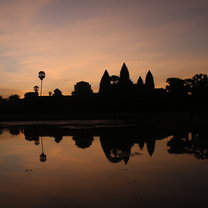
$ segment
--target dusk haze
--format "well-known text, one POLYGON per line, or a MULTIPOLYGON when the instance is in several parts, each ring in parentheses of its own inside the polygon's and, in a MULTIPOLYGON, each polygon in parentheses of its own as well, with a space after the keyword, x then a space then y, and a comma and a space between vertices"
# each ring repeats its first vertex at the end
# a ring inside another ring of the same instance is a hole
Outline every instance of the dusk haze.
POLYGON ((32 91, 34 85, 39 85, 38 72, 45 71, 47 76, 44 81, 43 96, 57 88, 61 89, 64 95, 71 95, 74 85, 80 81, 86 81, 90 83, 94 92, 99 91, 99 82, 104 70, 108 70, 109 74, 118 74, 123 63, 127 64, 133 82, 137 82, 139 75, 143 78, 150 69, 154 76, 156 87, 165 87, 167 78, 174 77, 185 79, 199 73, 208 73, 208 44, 207 40, 208 34, 208 2, 204 0, 127 0, 84 0, 0 0, 0 70, 1 74, 0 83, 0 94, 5 98, 13 94, 17 94, 23 97, 25 92, 32 91))
POLYGON ((4 0, 0 0, 0 168, 0 208, 173 208, 208 208, 207 188, 208 184, 208 59, 208 0, 4 0))

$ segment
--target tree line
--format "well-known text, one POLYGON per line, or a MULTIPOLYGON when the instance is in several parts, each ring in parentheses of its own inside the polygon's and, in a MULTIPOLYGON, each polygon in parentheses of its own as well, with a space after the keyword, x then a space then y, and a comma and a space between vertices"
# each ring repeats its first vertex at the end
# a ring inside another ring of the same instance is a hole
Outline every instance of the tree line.
MULTIPOLYGON (((103 95, 127 95, 131 94, 148 95, 155 92, 159 92, 176 96, 182 96, 189 95, 207 97, 208 95, 208 78, 207 74, 196 74, 190 78, 184 79, 173 77, 166 80, 167 84, 165 88, 155 88, 154 78, 151 72, 152 71, 148 71, 144 80, 140 75, 135 85, 130 78, 129 70, 124 62, 121 68, 119 76, 117 75, 109 75, 108 71, 106 70, 101 78, 99 86, 99 90, 98 94, 103 95)), ((89 83, 83 81, 75 84, 75 90, 72 94, 72 96, 86 96, 92 94, 94 94, 89 83)), ((37 74, 41 82, 40 87, 36 85, 33 88, 33 92, 29 92, 25 93, 24 98, 31 98, 39 96, 42 96, 43 80, 46 76, 45 71, 41 71, 37 74)), ((11 102, 15 102, 20 100, 20 95, 14 94, 5 99, 0 95, 0 101, 6 100, 11 102)), ((54 93, 50 92, 49 91, 48 96, 53 96, 58 97, 63 96, 61 89, 55 88, 54 93)))

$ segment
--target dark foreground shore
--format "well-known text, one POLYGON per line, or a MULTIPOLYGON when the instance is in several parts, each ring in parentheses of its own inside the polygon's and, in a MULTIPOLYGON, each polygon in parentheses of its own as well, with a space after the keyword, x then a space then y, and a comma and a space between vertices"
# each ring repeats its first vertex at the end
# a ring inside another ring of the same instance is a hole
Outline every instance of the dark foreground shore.
POLYGON ((114 123, 118 121, 123 124, 127 124, 131 123, 136 124, 142 124, 150 126, 171 126, 171 125, 175 126, 179 126, 196 125, 202 127, 208 126, 208 120, 207 122, 208 115, 208 111, 199 111, 194 113, 190 112, 186 112, 152 112, 130 113, 119 113, 112 114, 114 113, 96 114, 55 114, 24 114, 2 115, 0 117, 0 125, 6 122, 28 122, 30 121, 34 123, 37 122, 54 122, 59 123, 59 121, 79 121, 82 123, 89 123, 90 122, 95 124, 99 121, 107 121, 104 123, 109 123, 109 121, 114 123))

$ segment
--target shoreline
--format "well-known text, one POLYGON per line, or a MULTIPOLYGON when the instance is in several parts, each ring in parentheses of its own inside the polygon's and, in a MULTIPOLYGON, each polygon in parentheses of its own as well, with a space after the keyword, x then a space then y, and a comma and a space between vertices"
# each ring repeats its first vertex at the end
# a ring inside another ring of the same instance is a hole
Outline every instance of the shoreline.
MULTIPOLYGON (((31 114, 23 115, 25 114, 17 115, 0 115, 0 124, 10 122, 33 122, 33 123, 37 122, 41 123, 42 122, 53 122, 74 121, 78 122, 78 121, 82 122, 97 121, 114 121, 114 123, 117 121, 121 121, 124 123, 139 123, 149 125, 157 125, 159 124, 164 126, 171 125, 175 126, 191 124, 193 117, 191 112, 183 111, 179 112, 152 112, 130 113, 109 113, 101 114, 97 113, 93 114, 40 114, 31 114)), ((194 120, 196 121, 199 126, 208 126, 207 118, 208 116, 208 111, 197 111, 194 116, 194 120)))

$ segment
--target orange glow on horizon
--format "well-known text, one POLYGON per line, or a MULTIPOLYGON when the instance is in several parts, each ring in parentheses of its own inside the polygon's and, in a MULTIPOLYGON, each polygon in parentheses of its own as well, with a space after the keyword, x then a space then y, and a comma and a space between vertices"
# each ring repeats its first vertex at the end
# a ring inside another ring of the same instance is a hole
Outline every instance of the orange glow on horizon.
POLYGON ((90 83, 94 92, 98 91, 100 79, 105 69, 112 75, 118 75, 124 61, 127 65, 132 80, 135 84, 140 75, 144 80, 146 74, 150 69, 155 79, 156 87, 165 87, 167 78, 172 77, 186 78, 191 77, 198 73, 208 73, 208 61, 207 38, 208 32, 205 27, 208 12, 204 9, 208 5, 201 0, 187 4, 185 0, 165 3, 161 0, 148 2, 132 0, 128 1, 120 0, 119 6, 116 1, 108 0, 101 2, 91 0, 84 2, 69 0, 38 0, 34 2, 29 0, 15 0, 11 2, 4 1, 0 3, 0 22, 1 26, 0 39, 0 70, 1 74, 0 95, 7 97, 12 94, 19 94, 22 98, 26 92, 33 91, 33 87, 40 84, 37 74, 42 70, 46 72, 46 78, 43 83, 43 95, 48 95, 48 92, 58 88, 66 95, 70 95, 76 83, 83 80, 90 83))

